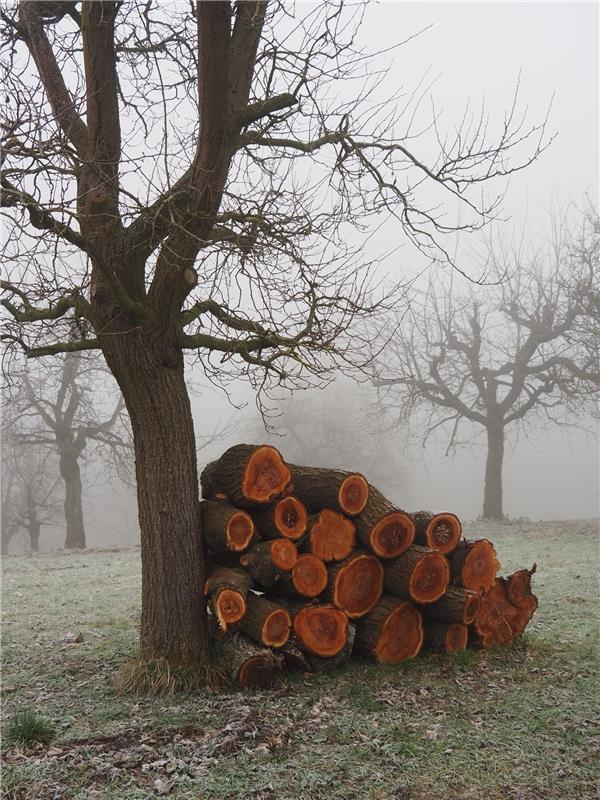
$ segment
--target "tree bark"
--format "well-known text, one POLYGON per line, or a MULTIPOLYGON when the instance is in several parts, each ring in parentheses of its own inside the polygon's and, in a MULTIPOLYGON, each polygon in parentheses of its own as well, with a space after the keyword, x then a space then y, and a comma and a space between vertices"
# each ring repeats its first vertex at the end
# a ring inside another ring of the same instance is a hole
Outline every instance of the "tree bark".
POLYGON ((86 548, 86 537, 83 519, 81 474, 77 455, 68 445, 60 450, 60 457, 59 461, 60 473, 65 485, 65 498, 64 505, 66 528, 65 549, 86 548))
POLYGON ((483 514, 483 519, 504 519, 503 506, 502 471, 504 452, 504 426, 495 424, 487 427, 487 452, 484 493, 483 514))

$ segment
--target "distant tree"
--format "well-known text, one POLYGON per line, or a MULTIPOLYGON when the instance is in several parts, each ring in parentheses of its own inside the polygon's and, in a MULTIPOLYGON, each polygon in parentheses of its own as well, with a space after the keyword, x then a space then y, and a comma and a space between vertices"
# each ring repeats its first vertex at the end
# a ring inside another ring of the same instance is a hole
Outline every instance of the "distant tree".
POLYGON ((596 214, 587 213, 580 230, 574 235, 564 222, 555 229, 552 241, 526 256, 524 246, 511 252, 492 249, 488 255, 488 276, 499 281, 496 286, 474 287, 461 295, 441 272, 432 276, 427 291, 411 305, 376 367, 375 378, 383 405, 403 420, 412 419, 412 425, 421 425, 425 439, 442 426, 451 426, 448 451, 461 443, 460 432, 463 423, 484 428, 487 441, 483 518, 503 518, 502 470, 506 435, 518 425, 527 430, 540 418, 563 425, 572 411, 579 415, 596 407, 600 384, 599 363, 600 322, 599 283, 600 228, 596 214))
POLYGON ((436 111, 426 124, 422 153, 418 145, 424 119, 417 113, 420 91, 378 105, 369 94, 382 80, 382 70, 355 44, 363 7, 334 2, 294 6, 281 2, 197 2, 165 5, 157 2, 24 2, 1 11, 7 58, 2 201, 12 224, 5 238, 4 261, 10 264, 3 303, 12 321, 3 335, 31 358, 100 348, 124 395, 134 437, 142 558, 141 658, 196 665, 207 653, 207 623, 198 588, 203 582, 197 466, 192 416, 184 372, 184 352, 193 351, 210 374, 245 373, 260 387, 265 380, 288 385, 360 359, 360 341, 351 323, 376 311, 369 271, 356 234, 382 213, 392 213, 403 233, 426 252, 443 254, 446 233, 480 227, 498 214, 505 178, 533 161, 548 143, 544 124, 527 126, 516 98, 495 132, 485 113, 469 115, 446 137, 436 111), (485 182, 494 185, 489 203, 482 201, 485 182), (73 339, 73 318, 80 332, 73 339))
POLYGON ((65 548, 85 548, 86 539, 82 500, 81 459, 86 449, 93 443, 96 453, 123 466, 131 457, 131 447, 128 436, 128 426, 122 396, 113 397, 110 411, 104 410, 101 400, 105 390, 103 383, 109 375, 101 362, 83 353, 63 355, 58 364, 48 364, 35 373, 25 372, 21 377, 20 389, 12 399, 12 413, 19 428, 16 437, 21 448, 50 448, 58 454, 58 469, 64 485, 64 516, 66 528, 65 548))

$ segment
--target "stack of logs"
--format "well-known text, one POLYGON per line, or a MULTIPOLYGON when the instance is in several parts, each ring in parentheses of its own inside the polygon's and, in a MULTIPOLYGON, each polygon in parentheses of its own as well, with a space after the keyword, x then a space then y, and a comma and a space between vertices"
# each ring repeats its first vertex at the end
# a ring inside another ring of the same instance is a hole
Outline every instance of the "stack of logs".
POLYGON ((282 669, 319 670, 334 667, 354 653, 392 664, 416 656, 422 651, 450 653, 472 646, 502 645, 521 635, 538 605, 529 585, 536 565, 507 577, 496 577, 499 566, 492 543, 485 539, 470 541, 462 538, 461 522, 453 513, 406 512, 393 505, 359 473, 287 464, 275 447, 242 444, 232 447, 202 471, 202 528, 207 579, 204 588, 211 613, 209 624, 216 653, 235 681, 243 686, 269 686, 282 669))

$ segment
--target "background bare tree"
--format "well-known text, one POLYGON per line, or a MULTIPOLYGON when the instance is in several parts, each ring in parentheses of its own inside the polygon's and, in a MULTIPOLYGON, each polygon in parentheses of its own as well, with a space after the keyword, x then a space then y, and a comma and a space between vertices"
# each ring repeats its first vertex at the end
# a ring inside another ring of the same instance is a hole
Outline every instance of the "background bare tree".
POLYGON ((192 350, 210 376, 241 370, 260 388, 272 383, 289 386, 340 366, 362 362, 364 344, 351 324, 378 308, 356 233, 383 211, 394 215, 402 231, 424 252, 448 258, 443 239, 449 231, 477 229, 498 214, 506 177, 533 161, 547 144, 544 124, 527 126, 516 98, 495 132, 485 115, 468 115, 445 136, 436 111, 427 125, 420 153, 419 90, 379 104, 368 100, 371 89, 382 81, 381 69, 355 44, 363 8, 328 2, 292 9, 284 2, 117 3, 25 2, 2 12, 7 64, 5 91, 10 100, 4 124, 3 204, 11 222, 3 258, 10 267, 4 304, 12 320, 4 336, 32 357, 100 348, 120 386, 133 424, 142 554, 141 658, 166 658, 171 664, 196 664, 206 653, 206 619, 198 588, 203 584, 196 451, 182 354, 192 350), (490 184, 490 203, 481 200, 483 183, 490 184), (80 328, 77 339, 71 336, 74 319, 80 328))
POLYGON ((377 366, 375 379, 383 404, 403 421, 412 416, 412 425, 421 425, 425 439, 442 426, 451 426, 447 453, 461 442, 462 424, 485 428, 487 442, 483 518, 503 518, 502 473, 506 433, 520 425, 524 431, 541 419, 564 425, 572 411, 580 418, 586 409, 593 410, 597 401, 600 378, 598 367, 600 320, 598 297, 600 230, 597 215, 589 211, 577 231, 563 219, 545 245, 534 250, 522 242, 507 249, 497 244, 489 250, 485 270, 499 281, 496 286, 474 287, 462 294, 438 272, 431 277, 427 291, 414 301, 377 366))

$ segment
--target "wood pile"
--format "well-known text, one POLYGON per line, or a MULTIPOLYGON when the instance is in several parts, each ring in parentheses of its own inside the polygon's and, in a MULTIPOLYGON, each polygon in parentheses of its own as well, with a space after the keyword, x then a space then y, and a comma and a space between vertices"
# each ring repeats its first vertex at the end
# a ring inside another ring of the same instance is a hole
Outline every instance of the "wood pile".
POLYGON ((287 464, 278 450, 270 446, 239 444, 227 450, 218 460, 207 465, 202 473, 202 528, 207 578, 203 589, 211 612, 210 629, 215 651, 234 680, 243 686, 269 686, 284 668, 305 671, 331 669, 355 654, 394 664, 423 652, 452 653, 469 646, 484 647, 507 643, 522 634, 538 605, 530 586, 535 567, 498 578, 499 565, 493 544, 488 539, 464 540, 460 520, 453 513, 408 512, 393 505, 359 473, 287 464))

